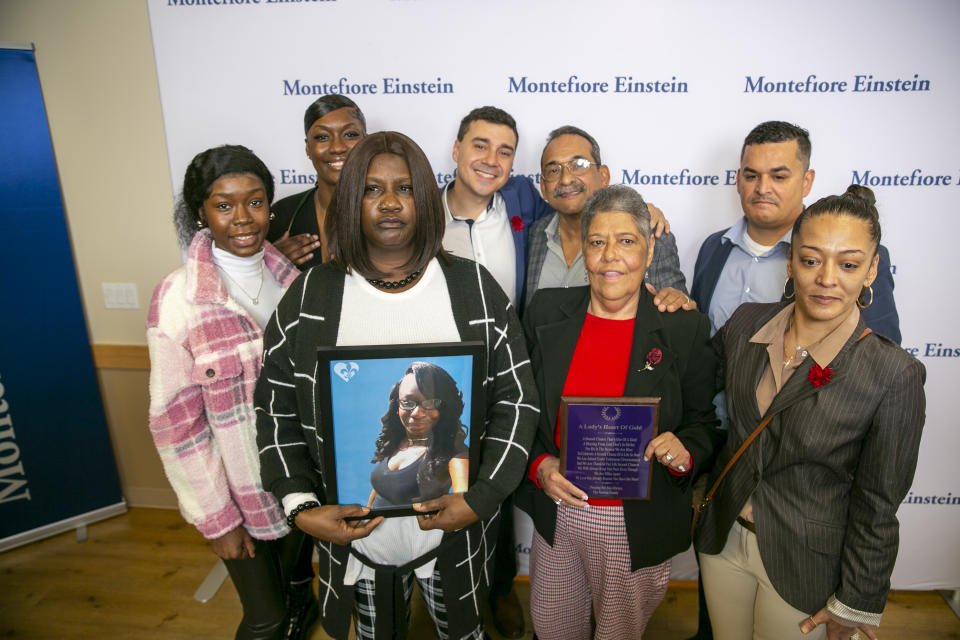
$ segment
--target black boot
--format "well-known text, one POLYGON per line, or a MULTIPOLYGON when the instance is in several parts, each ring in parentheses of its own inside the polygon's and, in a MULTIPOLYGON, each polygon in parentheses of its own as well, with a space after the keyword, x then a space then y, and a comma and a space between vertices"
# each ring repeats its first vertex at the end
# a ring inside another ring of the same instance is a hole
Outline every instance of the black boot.
POLYGON ((291 585, 288 601, 288 631, 285 637, 289 640, 304 640, 309 637, 311 629, 319 617, 319 603, 313 592, 311 584, 308 582, 302 585, 291 585))

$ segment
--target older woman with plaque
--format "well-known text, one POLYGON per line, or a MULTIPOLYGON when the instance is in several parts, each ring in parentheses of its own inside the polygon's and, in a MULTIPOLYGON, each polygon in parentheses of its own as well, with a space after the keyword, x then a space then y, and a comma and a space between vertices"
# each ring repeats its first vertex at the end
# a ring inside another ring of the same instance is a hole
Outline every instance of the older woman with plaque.
POLYGON ((647 207, 640 195, 625 185, 599 189, 586 202, 582 216, 582 243, 589 287, 539 290, 524 315, 525 330, 542 403, 538 431, 531 451, 529 473, 518 492, 518 504, 532 516, 536 528, 530 557, 531 613, 536 633, 541 640, 591 638, 591 611, 596 623, 595 638, 639 638, 665 593, 670 573, 670 557, 690 546, 691 482, 699 469, 711 459, 722 438, 712 405, 716 368, 707 318, 698 312, 659 313, 643 281, 654 250, 647 207), (636 420, 626 418, 640 397, 658 409, 658 434, 637 450, 636 420), (561 420, 561 397, 591 397, 600 412, 596 420, 574 420, 566 402, 567 423, 561 420), (561 449, 569 461, 580 461, 580 485, 564 476, 561 449), (649 482, 641 497, 631 491, 631 470, 649 482), (621 453, 591 468, 595 452, 603 448, 621 453))

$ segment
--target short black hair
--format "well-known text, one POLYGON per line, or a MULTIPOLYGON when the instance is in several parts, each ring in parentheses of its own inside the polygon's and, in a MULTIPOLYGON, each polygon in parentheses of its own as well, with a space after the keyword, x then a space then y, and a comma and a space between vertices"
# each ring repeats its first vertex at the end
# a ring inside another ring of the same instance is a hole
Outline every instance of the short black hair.
POLYGON ((509 113, 497 107, 491 106, 482 106, 472 110, 461 120, 457 135, 457 140, 462 142, 472 122, 481 120, 510 127, 514 133, 517 144, 519 140, 519 136, 515 120, 509 113))
POLYGON ((766 121, 754 127, 744 140, 741 150, 741 162, 747 145, 786 142, 796 139, 798 147, 798 155, 806 171, 809 167, 812 148, 808 130, 784 121, 766 121))
POLYGON ((196 155, 186 169, 181 195, 175 209, 174 220, 181 246, 185 247, 189 245, 198 228, 197 224, 204 201, 209 197, 212 186, 222 176, 234 174, 250 174, 260 179, 266 192, 268 204, 272 203, 274 196, 274 180, 271 173, 259 157, 249 148, 239 145, 220 145, 206 150, 196 155))
POLYGON ((366 124, 364 115, 356 103, 351 99, 345 96, 338 94, 329 94, 320 97, 308 106, 304 115, 304 130, 306 135, 314 122, 331 112, 343 108, 352 108, 355 118, 360 122, 363 132, 366 133, 366 124))

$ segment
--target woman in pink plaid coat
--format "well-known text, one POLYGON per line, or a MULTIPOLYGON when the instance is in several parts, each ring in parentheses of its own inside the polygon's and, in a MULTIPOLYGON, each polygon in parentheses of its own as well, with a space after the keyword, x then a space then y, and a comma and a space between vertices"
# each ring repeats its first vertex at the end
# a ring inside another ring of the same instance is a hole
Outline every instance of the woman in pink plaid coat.
POLYGON ((246 639, 270 639, 301 636, 317 616, 317 602, 312 592, 310 554, 301 554, 303 535, 291 532, 277 499, 262 489, 256 444, 253 392, 260 370, 263 328, 281 296, 300 272, 266 240, 274 188, 272 176, 259 158, 243 146, 225 145, 199 153, 188 166, 175 218, 182 244, 188 245, 185 264, 164 278, 155 290, 148 315, 147 334, 151 360, 149 425, 168 478, 176 493, 182 514, 211 544, 213 552, 223 560, 239 594, 245 612, 235 637, 246 639), (288 606, 296 621, 291 627, 288 606))

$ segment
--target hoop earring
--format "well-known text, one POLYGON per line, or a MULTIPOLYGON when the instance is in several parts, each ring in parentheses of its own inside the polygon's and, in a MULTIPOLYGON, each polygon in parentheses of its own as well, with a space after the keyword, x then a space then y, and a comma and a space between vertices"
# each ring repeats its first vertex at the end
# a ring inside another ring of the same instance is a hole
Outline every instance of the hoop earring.
POLYGON ((858 297, 856 302, 858 307, 861 309, 866 309, 872 305, 873 299, 873 295, 872 286, 868 285, 865 289, 869 292, 870 296, 869 301, 865 303, 861 302, 863 291, 861 293, 858 297))
POLYGON ((788 277, 785 281, 783 287, 783 298, 787 300, 792 299, 795 295, 795 285, 793 292, 789 295, 787 295, 787 287, 790 282, 792 278, 788 277))

